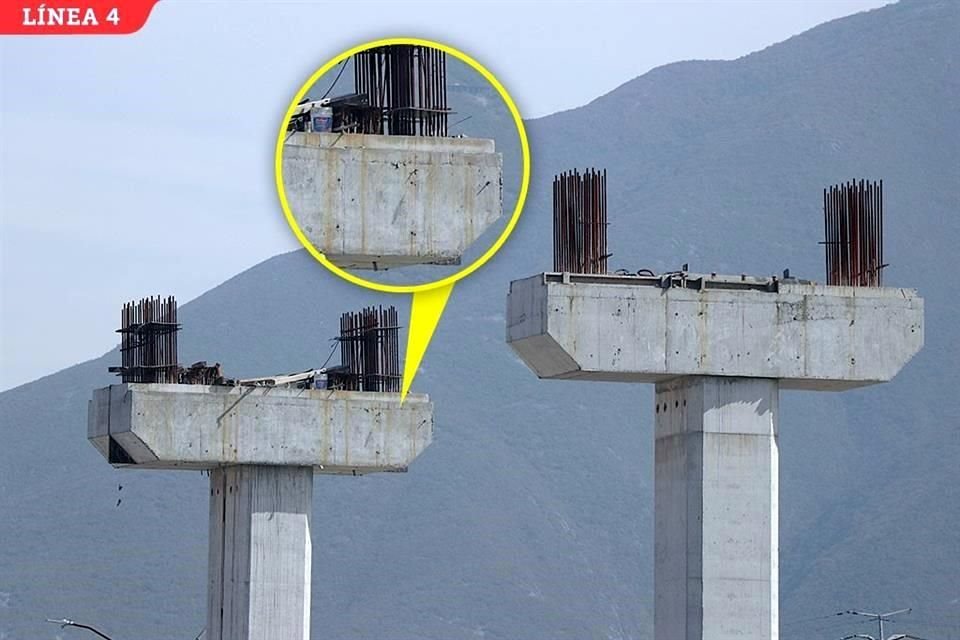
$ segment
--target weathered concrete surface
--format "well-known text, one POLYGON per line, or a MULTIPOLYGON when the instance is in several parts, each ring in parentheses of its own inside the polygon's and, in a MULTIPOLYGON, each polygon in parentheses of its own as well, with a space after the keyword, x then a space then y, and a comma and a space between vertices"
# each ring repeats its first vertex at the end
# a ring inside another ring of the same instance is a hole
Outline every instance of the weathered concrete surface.
POLYGON ((159 469, 169 468, 208 469, 235 464, 309 466, 317 473, 364 473, 404 470, 432 441, 433 409, 427 395, 409 394, 401 407, 399 394, 279 388, 126 383, 95 390, 88 411, 88 439, 113 464, 159 469))
POLYGON ((494 141, 484 139, 320 133, 294 133, 284 145, 282 172, 284 189, 292 214, 312 245, 338 266, 356 268, 382 268, 420 263, 457 264, 466 248, 502 216, 502 156, 494 151, 494 141))
POLYGON ((310 635, 311 573, 311 520, 313 485, 312 467, 232 466, 211 470, 210 481, 208 600, 206 637, 212 640, 308 640, 310 635))
POLYGON ((778 637, 778 451, 777 438, 778 386, 775 380, 752 378, 705 378, 680 378, 655 386, 655 639, 660 640, 768 640, 778 637))
POLYGON ((717 278, 717 289, 661 288, 652 285, 653 280, 626 276, 591 276, 568 274, 541 274, 511 283, 507 313, 507 341, 539 377, 638 382, 656 382, 687 375, 741 376, 780 379, 782 388, 826 390, 841 390, 891 380, 923 345, 923 300, 911 289, 834 287, 821 285, 780 283, 778 292, 735 288, 737 278, 717 278))

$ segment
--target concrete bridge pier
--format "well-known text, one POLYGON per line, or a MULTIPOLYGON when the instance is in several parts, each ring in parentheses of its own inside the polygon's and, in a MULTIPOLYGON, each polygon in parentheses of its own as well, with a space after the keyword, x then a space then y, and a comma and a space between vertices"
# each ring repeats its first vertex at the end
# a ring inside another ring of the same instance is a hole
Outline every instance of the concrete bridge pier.
POLYGON ((544 273, 511 283, 507 309, 507 341, 539 378, 655 384, 655 597, 654 630, 656 640, 775 640, 778 636, 778 398, 780 389, 839 391, 890 381, 923 345, 923 301, 913 289, 836 286, 768 278, 683 273, 665 277, 594 274, 544 273))
POLYGON ((776 638, 778 633, 778 382, 768 378, 682 377, 655 385, 655 639, 660 640, 698 640, 702 638, 776 638))
POLYGON ((210 473, 207 626, 205 640, 310 640, 311 569, 311 516, 314 475, 359 475, 382 472, 403 472, 433 440, 433 405, 424 394, 409 394, 402 405, 399 393, 347 391, 285 387, 248 387, 147 383, 123 383, 95 390, 88 411, 88 440, 113 465, 120 468, 205 470, 210 473))
POLYGON ((311 518, 314 470, 308 466, 237 465, 213 469, 210 474, 210 500, 207 637, 213 640, 248 638, 310 640, 311 518))

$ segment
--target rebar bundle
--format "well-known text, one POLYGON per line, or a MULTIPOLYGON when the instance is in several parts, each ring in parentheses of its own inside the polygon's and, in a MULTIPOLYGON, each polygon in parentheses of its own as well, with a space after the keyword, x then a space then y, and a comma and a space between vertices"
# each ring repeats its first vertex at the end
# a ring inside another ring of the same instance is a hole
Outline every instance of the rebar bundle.
POLYGON ((612 255, 607 252, 607 221, 606 170, 601 173, 593 169, 586 169, 582 175, 577 171, 565 172, 554 178, 553 190, 554 271, 576 273, 607 273, 607 260, 612 255))
POLYGON ((122 311, 121 328, 117 330, 121 335, 121 351, 122 367, 110 367, 111 372, 119 373, 123 382, 162 383, 178 383, 179 369, 177 347, 177 336, 180 326, 177 322, 177 307, 174 296, 165 299, 151 297, 124 304, 122 311))
POLYGON ((386 309, 369 307, 359 312, 347 312, 342 315, 340 329, 341 365, 347 369, 337 376, 345 390, 361 391, 400 392, 402 378, 399 361, 399 330, 397 310, 392 306, 386 309))
POLYGON ((358 115, 356 132, 393 135, 446 136, 449 110, 447 102, 446 63, 445 53, 431 47, 416 45, 387 45, 366 50, 354 55, 355 93, 367 96, 365 115, 358 115))
POLYGON ((887 266, 883 261, 883 195, 882 182, 860 181, 853 180, 847 183, 833 186, 823 191, 824 203, 826 271, 828 285, 863 286, 882 286, 882 269, 887 266))

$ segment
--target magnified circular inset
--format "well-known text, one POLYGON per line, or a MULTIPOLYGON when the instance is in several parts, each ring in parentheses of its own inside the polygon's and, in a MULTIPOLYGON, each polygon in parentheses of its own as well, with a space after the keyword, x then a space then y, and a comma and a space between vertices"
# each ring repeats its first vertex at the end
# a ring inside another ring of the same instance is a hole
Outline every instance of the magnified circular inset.
POLYGON ((312 75, 298 91, 284 117, 275 150, 275 172, 280 201, 288 223, 304 247, 327 268, 350 282, 380 291, 409 293, 452 284, 481 267, 500 249, 518 222, 526 196, 530 171, 530 156, 524 123, 509 93, 478 61, 447 45, 416 38, 394 38, 361 44, 333 58, 312 75))

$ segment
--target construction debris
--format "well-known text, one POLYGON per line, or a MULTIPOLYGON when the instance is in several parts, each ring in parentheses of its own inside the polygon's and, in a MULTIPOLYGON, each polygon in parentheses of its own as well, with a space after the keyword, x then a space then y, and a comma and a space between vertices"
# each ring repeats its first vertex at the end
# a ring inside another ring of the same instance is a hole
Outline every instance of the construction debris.
POLYGON ((611 255, 607 250, 607 224, 606 170, 601 173, 593 169, 586 169, 582 175, 576 170, 555 177, 553 187, 554 272, 597 274, 607 273, 607 260, 611 255))
POLYGON ((220 363, 216 363, 212 366, 208 366, 205 360, 192 364, 189 368, 180 370, 179 379, 179 384, 216 385, 232 384, 234 382, 224 377, 220 363))
POLYGON ((828 285, 882 287, 882 269, 889 265, 883 263, 883 183, 862 180, 855 181, 833 186, 823 190, 825 235, 826 273, 828 285))
POLYGON ((313 369, 298 373, 245 379, 238 380, 234 383, 239 386, 252 387, 264 387, 291 386, 297 388, 335 389, 345 389, 344 376, 347 367, 339 366, 313 369))

